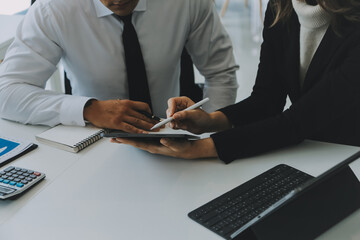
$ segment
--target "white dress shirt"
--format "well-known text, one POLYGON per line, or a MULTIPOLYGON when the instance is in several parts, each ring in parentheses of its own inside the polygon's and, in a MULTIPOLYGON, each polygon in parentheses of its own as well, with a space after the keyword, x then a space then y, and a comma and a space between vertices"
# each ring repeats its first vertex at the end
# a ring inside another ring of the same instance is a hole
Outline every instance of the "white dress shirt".
MULTIPOLYGON (((100 100, 129 98, 122 40, 122 23, 115 19, 112 12, 98 0, 38 0, 30 9, 18 28, 14 41, 8 50, 4 61, 0 66, 0 117, 24 123, 54 125, 61 123, 65 125, 84 125, 83 110, 85 103, 92 97, 100 100), (44 90, 47 79, 51 76, 60 60, 64 66, 71 81, 73 96, 44 90)), ((167 101, 170 97, 179 96, 180 57, 185 44, 196 66, 205 77, 204 97, 210 97, 210 103, 204 106, 205 110, 210 111, 234 103, 236 96, 237 84, 235 72, 238 68, 234 60, 231 42, 215 11, 213 1, 209 0, 140 0, 134 11, 132 21, 136 30, 142 50, 149 84, 154 114, 161 116, 166 116, 167 101)))

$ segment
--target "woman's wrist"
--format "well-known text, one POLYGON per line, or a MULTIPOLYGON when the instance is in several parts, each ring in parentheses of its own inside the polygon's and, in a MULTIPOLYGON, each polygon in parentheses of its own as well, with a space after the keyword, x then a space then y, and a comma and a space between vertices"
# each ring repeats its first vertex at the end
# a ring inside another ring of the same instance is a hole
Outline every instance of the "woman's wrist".
POLYGON ((210 114, 210 128, 211 128, 209 132, 216 132, 221 131, 232 128, 232 125, 224 113, 220 111, 216 111, 211 113, 210 114))
POLYGON ((194 151, 193 154, 193 158, 203 158, 218 157, 214 142, 213 142, 212 138, 207 138, 203 139, 194 141, 194 145, 193 147, 194 151))

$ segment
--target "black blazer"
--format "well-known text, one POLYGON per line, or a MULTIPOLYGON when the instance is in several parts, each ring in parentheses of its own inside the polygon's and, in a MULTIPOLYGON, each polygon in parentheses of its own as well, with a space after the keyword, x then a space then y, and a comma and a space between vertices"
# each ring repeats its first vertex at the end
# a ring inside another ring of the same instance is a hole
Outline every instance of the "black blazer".
POLYGON ((263 35, 264 40, 261 47, 260 62, 254 87, 251 96, 236 104, 220 109, 235 127, 232 129, 211 135, 220 159, 227 163, 235 159, 258 154, 263 152, 301 142, 305 139, 309 139, 360 146, 360 24, 345 23, 340 27, 342 35, 338 35, 329 27, 314 56, 307 72, 302 90, 299 81, 299 39, 300 25, 295 11, 287 24, 278 23, 274 27, 269 28, 274 18, 274 12, 268 7, 266 14, 263 35), (292 106, 284 111, 287 95, 291 99, 292 106))

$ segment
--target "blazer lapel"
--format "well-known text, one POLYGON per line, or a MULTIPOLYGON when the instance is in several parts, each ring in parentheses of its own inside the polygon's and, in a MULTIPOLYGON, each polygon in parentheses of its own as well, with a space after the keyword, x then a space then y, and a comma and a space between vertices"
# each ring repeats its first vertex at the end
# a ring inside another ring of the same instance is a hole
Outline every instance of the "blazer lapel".
POLYGON ((288 29, 289 34, 286 36, 288 36, 284 41, 284 43, 289 43, 285 46, 284 51, 285 51, 284 56, 285 56, 284 61, 285 70, 284 73, 286 74, 284 77, 288 86, 289 92, 289 96, 292 102, 293 102, 300 97, 300 88, 299 75, 300 53, 300 45, 299 40, 300 36, 300 25, 296 14, 294 12, 290 21, 294 21, 290 24, 292 27, 288 29))
POLYGON ((343 28, 342 37, 338 36, 332 29, 333 28, 329 27, 326 32, 318 48, 315 53, 307 71, 302 90, 302 94, 306 92, 311 88, 320 80, 322 75, 336 51, 350 32, 350 28, 343 28))

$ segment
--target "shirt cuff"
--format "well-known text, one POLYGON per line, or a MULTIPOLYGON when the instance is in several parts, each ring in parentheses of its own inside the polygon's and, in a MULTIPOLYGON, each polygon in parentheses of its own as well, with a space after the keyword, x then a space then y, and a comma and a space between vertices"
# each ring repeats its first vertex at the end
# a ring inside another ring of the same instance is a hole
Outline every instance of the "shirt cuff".
POLYGON ((85 126, 85 121, 83 115, 83 110, 85 105, 88 100, 92 99, 94 99, 89 97, 75 96, 70 96, 63 100, 64 101, 61 108, 60 115, 60 120, 61 124, 66 125, 72 125, 85 126))

